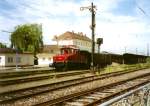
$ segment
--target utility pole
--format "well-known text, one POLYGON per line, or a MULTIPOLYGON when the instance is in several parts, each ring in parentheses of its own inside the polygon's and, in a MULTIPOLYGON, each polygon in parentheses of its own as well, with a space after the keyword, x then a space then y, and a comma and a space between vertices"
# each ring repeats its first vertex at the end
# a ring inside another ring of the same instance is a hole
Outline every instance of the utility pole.
POLYGON ((125 49, 124 53, 126 53, 126 51, 127 47, 125 45, 124 49, 125 49))
POLYGON ((147 43, 147 56, 149 56, 149 43, 147 43))
POLYGON ((91 13, 91 23, 92 37, 92 48, 91 51, 92 49, 91 60, 91 67, 94 72, 94 59, 95 45, 95 27, 96 25, 95 20, 96 8, 95 4, 94 6, 92 1, 91 6, 83 7, 80 8, 81 12, 82 11, 85 9, 89 9, 89 10, 91 13))
POLYGON ((136 54, 138 54, 138 49, 136 47, 136 54))

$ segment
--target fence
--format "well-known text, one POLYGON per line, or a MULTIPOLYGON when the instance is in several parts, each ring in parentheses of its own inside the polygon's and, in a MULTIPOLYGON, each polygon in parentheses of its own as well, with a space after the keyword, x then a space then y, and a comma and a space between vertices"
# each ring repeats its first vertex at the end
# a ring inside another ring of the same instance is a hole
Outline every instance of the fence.
POLYGON ((150 106, 150 83, 149 83, 145 85, 136 89, 131 91, 119 96, 114 98, 99 105, 100 106, 150 106))

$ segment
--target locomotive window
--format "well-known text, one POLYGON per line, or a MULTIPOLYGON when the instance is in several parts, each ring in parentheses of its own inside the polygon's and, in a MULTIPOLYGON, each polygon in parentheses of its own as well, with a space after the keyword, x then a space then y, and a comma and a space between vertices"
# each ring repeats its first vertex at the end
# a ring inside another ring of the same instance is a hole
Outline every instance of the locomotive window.
POLYGON ((63 51, 62 48, 60 53, 63 54, 63 51))
POLYGON ((64 50, 64 53, 67 54, 68 54, 68 50, 64 50))
POLYGON ((75 51, 76 50, 72 49, 72 53, 75 53, 75 51))
POLYGON ((73 53, 73 49, 69 49, 69 53, 73 53))
POLYGON ((69 48, 65 48, 67 49, 61 49, 61 54, 68 54, 73 53, 77 53, 77 50, 75 49, 69 48))
POLYGON ((68 50, 66 49, 61 49, 61 54, 68 54, 68 50))

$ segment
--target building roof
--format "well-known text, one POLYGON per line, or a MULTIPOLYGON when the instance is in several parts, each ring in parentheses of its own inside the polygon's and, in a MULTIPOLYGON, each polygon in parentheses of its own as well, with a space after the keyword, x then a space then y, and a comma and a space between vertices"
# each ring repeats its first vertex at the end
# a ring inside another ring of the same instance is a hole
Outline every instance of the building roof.
POLYGON ((55 51, 59 51, 61 46, 55 45, 44 45, 43 51, 44 53, 48 53, 52 51, 51 50, 55 51))
POLYGON ((68 31, 64 33, 59 36, 55 37, 55 40, 64 40, 77 39, 91 42, 91 39, 89 38, 85 35, 84 36, 82 32, 78 33, 76 33, 68 31))
POLYGON ((15 53, 17 51, 11 48, 0 48, 0 53, 15 53))
MULTIPOLYGON (((11 48, 0 48, 0 54, 6 53, 4 54, 9 53, 16 53, 16 50, 11 48)), ((17 51, 17 53, 22 54, 33 54, 30 52, 24 52, 22 53, 21 51, 17 51)))

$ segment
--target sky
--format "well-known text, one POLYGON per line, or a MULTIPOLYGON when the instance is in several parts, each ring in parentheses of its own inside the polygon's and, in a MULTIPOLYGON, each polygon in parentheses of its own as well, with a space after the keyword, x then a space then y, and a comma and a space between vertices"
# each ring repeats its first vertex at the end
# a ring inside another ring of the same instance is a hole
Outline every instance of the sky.
POLYGON ((52 41, 54 35, 59 35, 67 31, 82 32, 91 39, 91 31, 90 27, 91 23, 91 12, 87 9, 80 11, 80 7, 84 7, 91 6, 91 1, 96 7, 96 21, 95 38, 103 38, 103 43, 101 46, 101 51, 106 51, 114 53, 123 53, 125 52, 141 54, 147 54, 147 48, 150 43, 150 0, 0 0, 0 42, 4 43, 8 45, 10 44, 10 33, 4 32, 3 31, 13 32, 15 27, 16 26, 21 24, 32 23, 37 23, 42 24, 43 32, 43 36, 44 44, 54 44, 54 41, 52 41))

